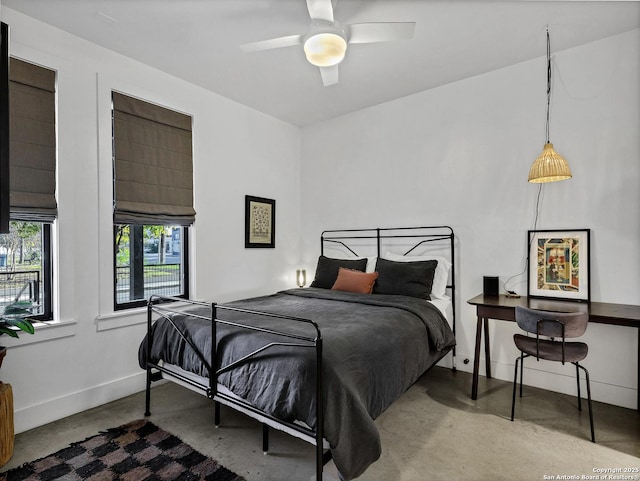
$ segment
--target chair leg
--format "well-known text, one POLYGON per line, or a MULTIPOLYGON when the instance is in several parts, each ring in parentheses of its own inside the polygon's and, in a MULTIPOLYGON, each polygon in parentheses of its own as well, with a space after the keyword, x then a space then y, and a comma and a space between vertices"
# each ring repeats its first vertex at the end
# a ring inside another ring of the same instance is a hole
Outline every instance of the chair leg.
POLYGON ((520 360, 521 362, 521 357, 517 357, 515 361, 514 381, 513 384, 512 404, 511 411, 511 421, 514 421, 515 407, 516 392, 517 386, 518 368, 518 364, 520 360))
POLYGON ((520 380, 519 397, 523 397, 523 375, 524 357, 524 353, 521 352, 520 359, 520 380))
POLYGON ((575 363, 576 367, 576 372, 577 388, 578 406, 578 410, 580 411, 582 410, 581 405, 581 396, 580 385, 579 372, 579 368, 578 363, 575 363))
POLYGON ((589 414, 591 433, 591 439, 594 444, 595 442, 595 435, 593 418, 592 401, 591 397, 590 384, 589 373, 587 369, 581 365, 576 363, 577 366, 585 372, 586 383, 587 387, 587 392, 588 402, 589 414))

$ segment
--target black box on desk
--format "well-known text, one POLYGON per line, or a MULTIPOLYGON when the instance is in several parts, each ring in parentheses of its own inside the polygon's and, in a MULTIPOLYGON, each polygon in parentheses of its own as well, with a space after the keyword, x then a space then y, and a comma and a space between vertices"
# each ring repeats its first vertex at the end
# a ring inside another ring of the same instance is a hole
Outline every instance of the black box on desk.
POLYGON ((499 277, 495 276, 484 276, 483 281, 483 294, 486 296, 499 296, 499 277))

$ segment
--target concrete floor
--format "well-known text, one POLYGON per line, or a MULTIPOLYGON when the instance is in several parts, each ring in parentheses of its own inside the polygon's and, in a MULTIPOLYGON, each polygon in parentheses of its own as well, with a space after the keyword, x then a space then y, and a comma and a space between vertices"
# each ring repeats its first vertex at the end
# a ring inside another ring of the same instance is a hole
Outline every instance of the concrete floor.
MULTIPOLYGON (((516 422, 510 423, 511 383, 480 377, 479 400, 473 401, 469 398, 471 374, 435 368, 427 373, 376 421, 382 437, 383 455, 358 480, 365 481, 471 480, 476 481, 561 479, 557 476, 578 476, 574 479, 594 475, 597 468, 640 468, 640 414, 636 411, 594 402, 594 413, 597 445, 590 442, 588 414, 585 403, 582 414, 577 410, 575 398, 525 386, 524 397, 516 403, 516 422)), ((221 428, 213 428, 213 404, 203 396, 171 383, 154 387, 152 394, 152 421, 250 481, 267 480, 312 480, 314 471, 313 448, 309 444, 272 430, 270 455, 264 456, 261 449, 261 427, 257 422, 223 407, 221 428)), ((104 429, 143 417, 144 395, 140 393, 15 436, 14 458, 0 470, 6 470, 55 451, 104 429)), ((632 479, 640 480, 640 473, 631 473, 632 479)), ((328 479, 333 467, 328 466, 328 479)))

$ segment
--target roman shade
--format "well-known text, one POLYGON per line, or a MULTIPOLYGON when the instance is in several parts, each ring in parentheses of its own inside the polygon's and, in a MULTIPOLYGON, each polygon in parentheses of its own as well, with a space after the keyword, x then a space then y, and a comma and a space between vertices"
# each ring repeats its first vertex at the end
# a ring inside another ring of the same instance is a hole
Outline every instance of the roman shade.
POLYGON ((191 117, 117 92, 113 93, 114 204, 114 224, 140 224, 191 225, 195 218, 195 211, 193 207, 193 174, 191 117))
POLYGON ((55 113, 55 71, 14 58, 10 58, 10 69, 9 103, 10 111, 10 219, 35 222, 51 222, 57 217, 56 186, 56 136, 55 113))

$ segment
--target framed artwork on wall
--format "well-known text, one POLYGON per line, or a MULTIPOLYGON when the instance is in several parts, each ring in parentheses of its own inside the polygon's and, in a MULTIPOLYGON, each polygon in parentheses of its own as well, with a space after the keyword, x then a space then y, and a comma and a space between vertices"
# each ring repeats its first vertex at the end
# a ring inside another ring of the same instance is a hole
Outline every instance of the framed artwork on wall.
POLYGON ((275 248, 275 200, 246 195, 245 198, 245 248, 275 248))
POLYGON ((590 229, 578 229, 576 230, 542 230, 528 231, 528 239, 529 253, 527 287, 529 297, 536 298, 549 298, 561 300, 570 300, 586 302, 590 301, 590 229))

